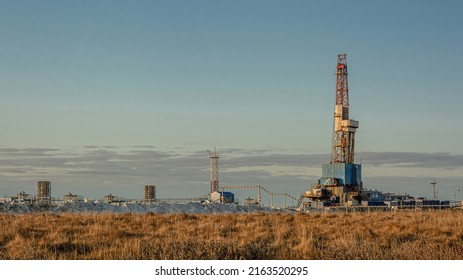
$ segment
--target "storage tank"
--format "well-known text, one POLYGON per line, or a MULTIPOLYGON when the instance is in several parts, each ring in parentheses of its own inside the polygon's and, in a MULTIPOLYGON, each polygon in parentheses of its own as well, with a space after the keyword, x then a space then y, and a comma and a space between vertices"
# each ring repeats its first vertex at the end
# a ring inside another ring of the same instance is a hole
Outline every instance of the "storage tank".
POLYGON ((51 200, 51 182, 49 181, 38 181, 37 183, 37 187, 36 200, 40 202, 42 202, 49 203, 51 200))
POLYGON ((155 185, 146 185, 145 188, 145 193, 144 197, 145 201, 152 202, 156 200, 156 189, 155 185))

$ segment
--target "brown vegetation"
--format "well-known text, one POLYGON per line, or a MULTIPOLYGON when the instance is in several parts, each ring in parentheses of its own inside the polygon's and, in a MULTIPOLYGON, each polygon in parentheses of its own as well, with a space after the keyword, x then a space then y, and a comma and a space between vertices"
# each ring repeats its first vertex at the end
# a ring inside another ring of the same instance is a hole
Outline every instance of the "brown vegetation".
POLYGON ((249 214, 237 215, 163 214, 48 214, 0 215, 0 259, 322 259, 326 260, 337 259, 463 259, 463 212, 411 212, 403 213, 314 214, 249 214))

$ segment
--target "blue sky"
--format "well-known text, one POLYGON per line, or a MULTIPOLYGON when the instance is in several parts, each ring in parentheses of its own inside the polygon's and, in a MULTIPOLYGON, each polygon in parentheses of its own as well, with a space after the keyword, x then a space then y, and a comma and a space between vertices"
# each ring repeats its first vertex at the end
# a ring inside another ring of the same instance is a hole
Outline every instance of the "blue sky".
POLYGON ((96 196, 112 191, 128 196, 147 182, 158 185, 159 195, 172 196, 187 188, 186 194, 202 194, 208 191, 208 159, 206 150, 216 146, 222 151, 220 180, 227 184, 260 183, 298 195, 321 175, 321 164, 329 161, 335 88, 334 70, 338 53, 347 53, 351 107, 351 116, 360 121, 357 137, 357 158, 364 163, 364 182, 388 191, 431 192, 429 182, 436 176, 442 194, 452 199, 456 186, 463 185, 461 105, 463 101, 463 59, 461 55, 463 21, 462 1, 275 1, 0 1, 0 149, 0 188, 9 195, 21 188, 33 192, 36 179, 50 179, 57 195, 71 191, 96 196), (133 175, 146 155, 151 168, 133 175), (107 173, 116 160, 120 168, 118 175, 107 173), (119 159, 127 154, 140 156, 140 161, 119 159), (226 164, 236 159, 244 159, 239 167, 226 164), (275 162, 263 166, 264 157, 275 162), (92 154, 102 156, 97 159, 86 159, 92 154), (420 166, 423 161, 432 164, 420 166))

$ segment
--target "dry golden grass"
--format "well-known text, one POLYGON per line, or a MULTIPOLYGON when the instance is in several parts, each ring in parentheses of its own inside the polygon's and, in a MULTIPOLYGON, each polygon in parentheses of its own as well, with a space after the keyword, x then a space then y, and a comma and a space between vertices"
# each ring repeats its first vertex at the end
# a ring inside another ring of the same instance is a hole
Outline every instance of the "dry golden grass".
POLYGON ((140 214, 51 214, 0 215, 0 259, 322 259, 326 260, 339 259, 463 259, 463 212, 371 213, 343 214, 259 214, 227 215, 174 214, 170 215, 140 214))

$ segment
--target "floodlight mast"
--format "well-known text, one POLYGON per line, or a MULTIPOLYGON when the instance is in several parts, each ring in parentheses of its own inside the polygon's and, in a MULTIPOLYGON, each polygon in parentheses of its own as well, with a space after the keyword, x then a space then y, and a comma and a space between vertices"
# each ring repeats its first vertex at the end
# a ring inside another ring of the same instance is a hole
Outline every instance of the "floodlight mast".
POLYGON ((209 155, 211 164, 211 179, 210 183, 211 187, 211 193, 216 192, 218 191, 219 187, 218 168, 218 161, 219 157, 217 153, 216 149, 214 146, 214 151, 209 151, 209 155))

